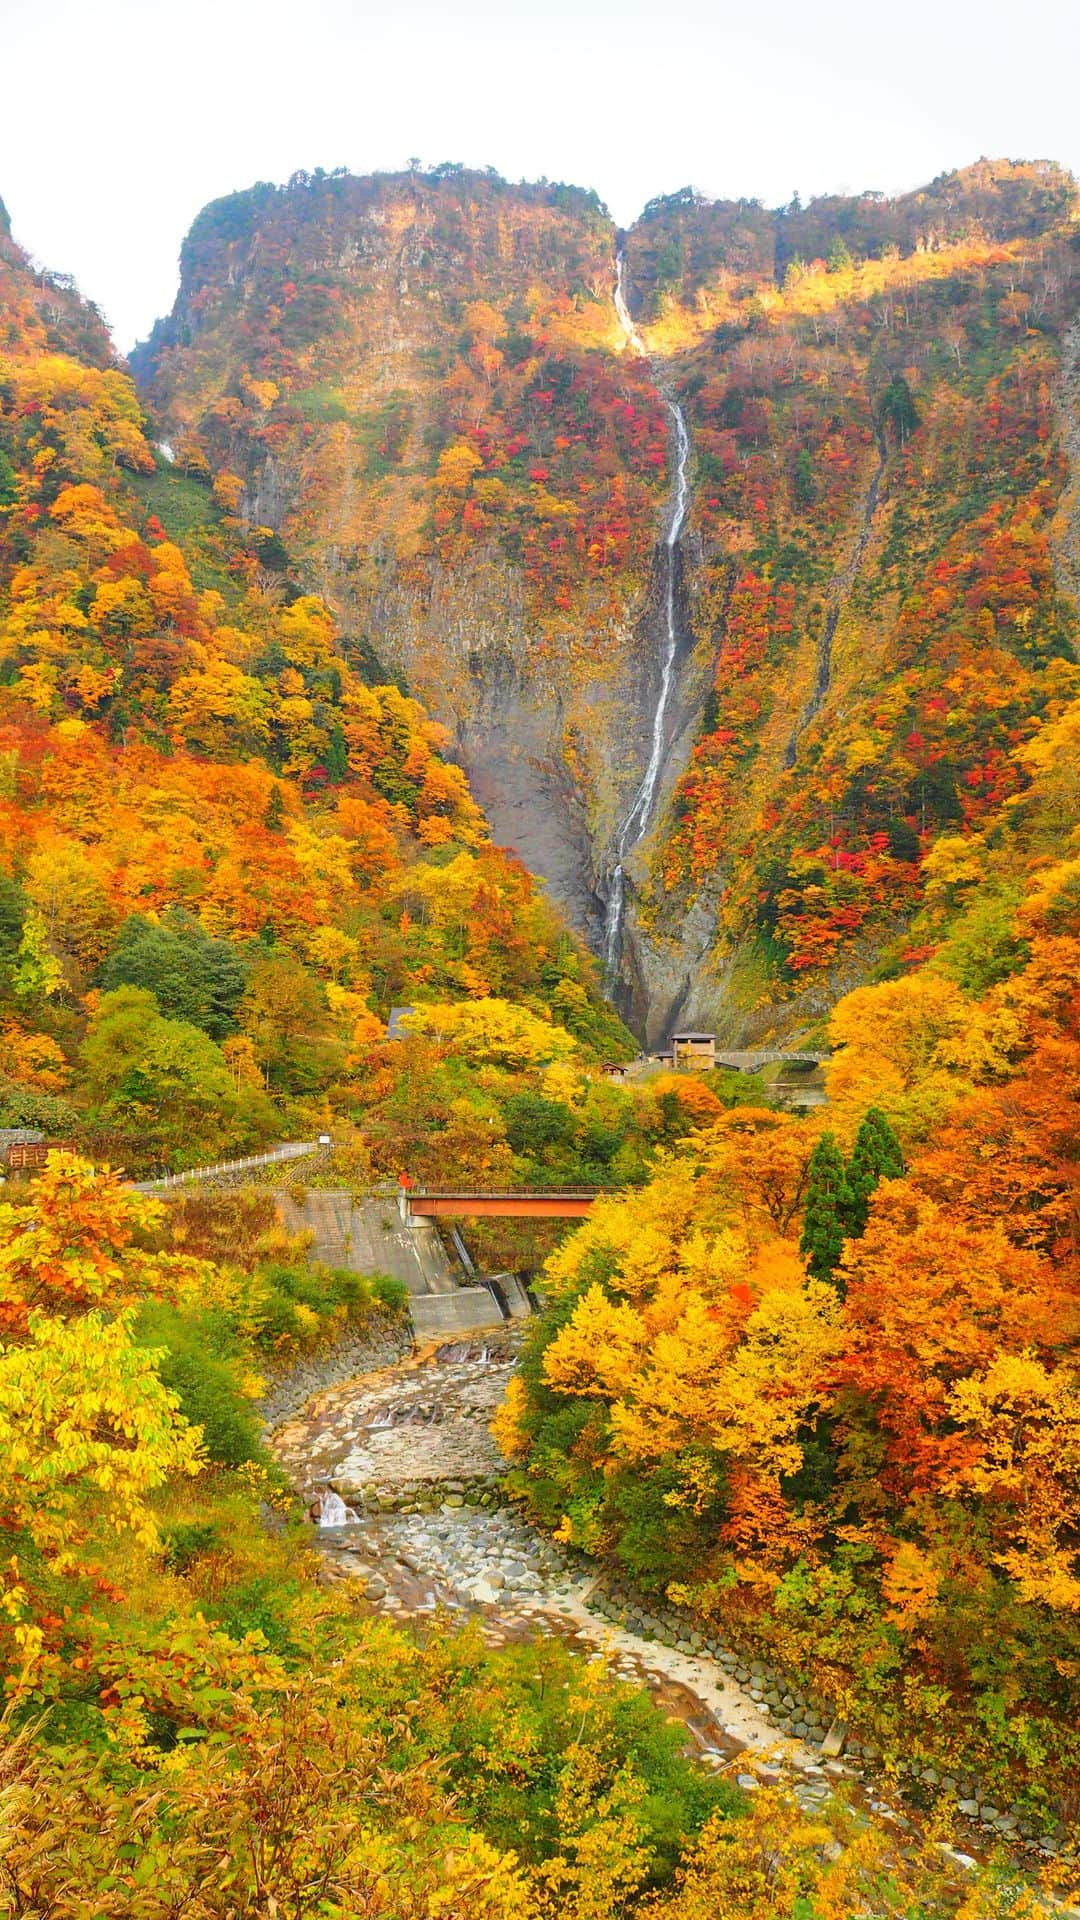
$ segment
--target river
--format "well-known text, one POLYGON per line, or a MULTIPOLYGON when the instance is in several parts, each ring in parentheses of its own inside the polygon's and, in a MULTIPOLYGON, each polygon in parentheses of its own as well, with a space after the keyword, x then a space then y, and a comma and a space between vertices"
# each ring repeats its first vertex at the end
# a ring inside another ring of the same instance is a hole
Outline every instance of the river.
MULTIPOLYGON (((353 1512, 345 1524, 313 1528, 326 1582, 348 1584, 360 1612, 385 1615, 404 1625, 474 1620, 491 1646, 554 1634, 588 1658, 602 1660, 615 1678, 645 1686, 660 1709, 687 1729, 687 1745, 705 1767, 731 1772, 746 1792, 777 1783, 807 1813, 829 1820, 829 1805, 838 1787, 858 1814, 883 1828, 902 1853, 920 1840, 921 1818, 875 1775, 874 1751, 850 1739, 837 1754, 824 1717, 805 1696, 778 1699, 776 1672, 733 1649, 696 1617, 613 1592, 595 1563, 560 1546, 525 1521, 500 1488, 506 1467, 489 1429, 517 1359, 521 1331, 506 1329, 452 1344, 429 1344, 396 1361, 327 1388, 272 1431, 269 1445, 315 1518, 328 1489, 353 1512)), ((935 1847, 963 1877, 1004 1837, 1013 1845, 1018 1836, 963 1823, 971 1853, 935 1839, 935 1847)), ((1079 1910, 1048 1900, 1046 1911, 1080 1920, 1079 1910)), ((1040 1848, 1031 1841, 1021 1850, 1038 1861, 1040 1848)), ((918 1760, 902 1770, 914 1778, 918 1760)))
POLYGON ((857 1765, 822 1753, 826 1725, 818 1717, 802 1738, 777 1728, 763 1699, 764 1678, 726 1649, 711 1645, 692 1620, 613 1605, 594 1564, 557 1546, 506 1503, 497 1484, 506 1468, 489 1430, 516 1360, 516 1336, 496 1333, 488 1340, 427 1346, 411 1357, 328 1389, 274 1431, 270 1445, 314 1515, 327 1489, 352 1512, 346 1524, 315 1527, 326 1580, 354 1585, 359 1605, 405 1622, 442 1616, 477 1619, 490 1645, 553 1633, 591 1658, 603 1658, 616 1676, 646 1686, 661 1709, 684 1723, 691 1746, 706 1767, 734 1768, 747 1791, 784 1778, 807 1810, 823 1804, 839 1778, 858 1779, 857 1765))

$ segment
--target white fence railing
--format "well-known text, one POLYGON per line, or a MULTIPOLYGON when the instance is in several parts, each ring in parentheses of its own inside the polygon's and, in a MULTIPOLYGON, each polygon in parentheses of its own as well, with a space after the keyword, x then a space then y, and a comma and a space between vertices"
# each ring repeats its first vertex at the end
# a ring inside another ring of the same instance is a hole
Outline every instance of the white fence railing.
POLYGON ((135 1183, 136 1191, 147 1194, 165 1192, 184 1185, 206 1183, 225 1176, 256 1170, 263 1167, 304 1158, 326 1150, 326 1142, 289 1142, 260 1154, 166 1175, 151 1181, 135 1183))

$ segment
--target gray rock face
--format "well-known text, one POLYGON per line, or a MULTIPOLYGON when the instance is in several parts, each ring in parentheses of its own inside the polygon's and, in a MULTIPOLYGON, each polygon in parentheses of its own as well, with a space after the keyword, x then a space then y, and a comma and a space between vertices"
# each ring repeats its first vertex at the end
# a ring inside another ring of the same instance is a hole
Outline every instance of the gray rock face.
MULTIPOLYGON (((429 711, 449 728, 458 760, 499 841, 517 851, 597 952, 602 951, 605 904, 616 839, 648 765, 663 656, 664 596, 661 584, 664 512, 656 523, 658 549, 621 614, 597 603, 592 615, 594 671, 582 668, 580 613, 545 623, 542 641, 529 610, 522 575, 491 546, 447 569, 432 561, 422 596, 387 563, 376 582, 364 580, 328 550, 321 557, 314 584, 340 609, 348 626, 373 634, 381 660, 404 675, 429 711)), ((662 1038, 691 981, 713 1008, 723 996, 723 984, 705 965, 714 940, 719 890, 709 887, 654 938, 637 915, 638 891, 648 884, 648 838, 627 862, 626 911, 618 1003, 635 1030, 653 1044, 662 1038)), ((674 787, 688 761, 712 682, 714 651, 694 644, 690 598, 680 564, 677 590, 680 636, 659 787, 650 825, 662 819, 674 787)))

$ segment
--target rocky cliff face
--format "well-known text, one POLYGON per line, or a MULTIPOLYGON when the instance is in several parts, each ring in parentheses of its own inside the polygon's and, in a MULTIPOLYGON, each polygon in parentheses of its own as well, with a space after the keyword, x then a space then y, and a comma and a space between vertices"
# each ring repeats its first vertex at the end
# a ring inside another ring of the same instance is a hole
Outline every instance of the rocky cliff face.
POLYGON ((1072 181, 1057 168, 982 164, 902 199, 831 199, 772 213, 753 203, 708 203, 687 192, 653 204, 625 240, 628 296, 648 357, 630 352, 612 302, 615 231, 593 196, 559 186, 511 187, 489 175, 316 176, 218 201, 200 216, 184 248, 179 302, 136 359, 141 382, 185 459, 234 474, 237 513, 288 535, 315 586, 334 600, 357 649, 373 648, 453 729, 458 754, 495 825, 598 944, 616 839, 647 761, 661 656, 659 539, 672 477, 666 395, 678 395, 691 435, 693 500, 674 561, 680 638, 657 805, 629 863, 620 992, 640 1031, 655 1040, 677 1017, 716 1027, 732 1038, 803 1028, 870 968, 901 964, 937 837, 988 831, 1020 777, 1012 753, 1070 680, 1075 611, 1054 576, 1067 471, 1057 399, 1061 336, 1077 310, 1072 181))
POLYGON ((351 632, 426 696, 447 723, 500 837, 515 845, 586 929, 596 933, 601 859, 648 720, 648 606, 652 540, 667 477, 664 413, 647 373, 621 358, 611 296, 613 229, 592 196, 561 188, 511 188, 484 175, 320 179, 253 191, 205 210, 185 246, 178 307, 138 358, 138 371, 186 459, 195 447, 239 476, 241 513, 286 533, 305 555, 312 583, 332 598, 351 632))
POLYGON ((116 357, 105 322, 96 307, 80 295, 71 277, 38 269, 12 236, 7 209, 0 198, 0 354, 23 357, 32 353, 68 354, 97 369, 116 365, 116 357))

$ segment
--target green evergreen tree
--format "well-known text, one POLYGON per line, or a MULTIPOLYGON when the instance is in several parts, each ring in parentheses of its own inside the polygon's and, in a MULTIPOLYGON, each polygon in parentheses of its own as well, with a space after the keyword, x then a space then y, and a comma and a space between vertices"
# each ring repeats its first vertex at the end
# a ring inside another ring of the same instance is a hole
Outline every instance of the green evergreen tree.
POLYGON ((809 1163, 807 1193, 800 1250, 806 1256, 809 1273, 819 1280, 831 1280, 841 1255, 848 1229, 851 1195, 843 1157, 831 1132, 826 1132, 814 1148, 809 1163))
POLYGON ((882 394, 880 405, 880 417, 884 425, 891 426, 902 447, 919 424, 919 416, 913 395, 905 378, 898 373, 891 381, 882 394))
POLYGON ((5 508, 14 506, 18 497, 16 472, 4 451, 0 447, 0 506, 5 508))
POLYGON ((869 1108, 861 1122, 847 1168, 847 1182, 850 1195, 845 1227, 849 1237, 859 1237, 865 1232, 871 1196, 882 1178, 900 1178, 905 1170, 900 1142, 886 1116, 878 1108, 869 1108))
POLYGON ((330 783, 339 783, 347 778, 349 769, 347 744, 341 725, 335 722, 330 731, 327 747, 322 759, 330 783))
POLYGON ((195 917, 180 907, 171 907, 156 924, 139 915, 131 916, 121 927, 114 948, 99 970, 98 983, 106 992, 128 985, 153 992, 159 1011, 167 1017, 191 1023, 219 1041, 236 1030, 236 1011, 247 984, 250 967, 247 957, 229 941, 211 938, 195 917))
POLYGON ((0 970, 14 961, 21 943, 26 915, 27 902, 19 884, 12 879, 0 874, 0 970))

